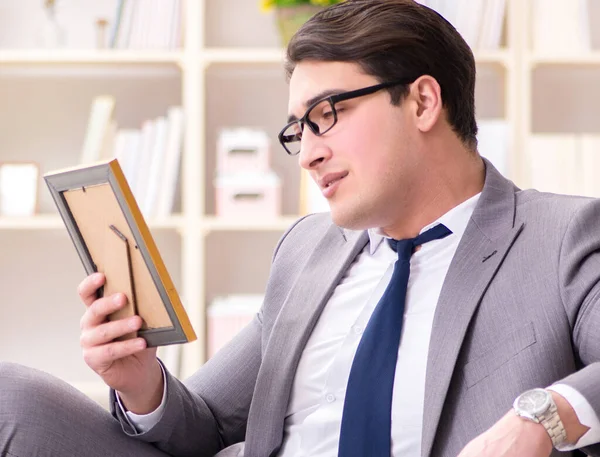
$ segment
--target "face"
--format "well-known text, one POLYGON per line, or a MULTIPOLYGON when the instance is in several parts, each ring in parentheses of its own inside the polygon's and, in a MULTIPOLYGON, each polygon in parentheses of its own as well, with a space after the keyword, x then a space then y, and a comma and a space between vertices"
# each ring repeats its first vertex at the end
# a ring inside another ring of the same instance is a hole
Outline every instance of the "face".
MULTIPOLYGON (((405 99, 398 107, 391 104, 389 93, 384 89, 373 94, 340 102, 335 105, 339 120, 331 130, 320 136, 315 135, 307 126, 303 129, 299 158, 300 165, 307 170, 318 185, 329 203, 333 220, 337 225, 355 230, 396 225, 401 220, 413 193, 419 162, 416 144, 416 131, 405 99)), ((358 65, 352 63, 303 61, 296 66, 290 81, 289 114, 301 119, 313 98, 364 88, 379 83, 374 77, 363 73, 358 65)))

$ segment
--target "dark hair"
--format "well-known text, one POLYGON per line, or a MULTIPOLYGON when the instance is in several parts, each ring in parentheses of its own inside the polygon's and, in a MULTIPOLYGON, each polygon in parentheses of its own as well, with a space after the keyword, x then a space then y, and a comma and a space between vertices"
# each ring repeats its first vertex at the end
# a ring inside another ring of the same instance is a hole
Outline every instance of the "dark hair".
MULTIPOLYGON (((441 88, 442 100, 450 126, 467 147, 474 150, 477 146, 474 95, 476 69, 473 53, 465 41, 452 25, 435 11, 410 0, 348 0, 320 11, 305 23, 293 37, 288 44, 285 69, 290 78, 296 64, 305 60, 355 62, 368 74, 375 76, 381 83, 407 77, 415 79, 422 75, 428 75, 436 79, 441 88)), ((408 92, 408 86, 397 86, 389 89, 393 105, 397 105, 408 92)))

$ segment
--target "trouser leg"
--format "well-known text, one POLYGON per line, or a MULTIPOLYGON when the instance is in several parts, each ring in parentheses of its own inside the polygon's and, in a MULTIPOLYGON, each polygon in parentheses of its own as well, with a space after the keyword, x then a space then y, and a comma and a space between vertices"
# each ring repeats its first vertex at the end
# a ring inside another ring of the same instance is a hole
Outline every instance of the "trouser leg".
POLYGON ((0 363, 0 457, 31 457, 35 456, 52 457, 112 457, 123 456, 146 457, 168 457, 150 444, 130 438, 124 434, 119 423, 105 410, 86 396, 66 383, 43 372, 11 363, 0 363))

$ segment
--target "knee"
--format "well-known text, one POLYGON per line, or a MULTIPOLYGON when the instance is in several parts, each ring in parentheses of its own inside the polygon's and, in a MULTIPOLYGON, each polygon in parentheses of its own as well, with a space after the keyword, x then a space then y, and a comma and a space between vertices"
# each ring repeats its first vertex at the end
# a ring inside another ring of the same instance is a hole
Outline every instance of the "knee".
POLYGON ((58 401, 65 396, 65 387, 61 385, 61 381, 44 372, 32 368, 9 362, 0 362, 0 406, 0 414, 27 415, 39 413, 40 406, 58 401))
POLYGON ((0 455, 28 456, 33 455, 84 455, 80 453, 59 453, 58 448, 63 449, 63 445, 70 436, 68 432, 78 421, 82 422, 88 414, 83 413, 76 417, 73 407, 74 397, 78 392, 66 383, 42 371, 12 363, 0 362, 0 455))
POLYGON ((2 386, 10 381, 14 381, 16 379, 20 379, 28 377, 32 371, 38 371, 26 366, 15 363, 10 362, 0 361, 0 386, 2 386))

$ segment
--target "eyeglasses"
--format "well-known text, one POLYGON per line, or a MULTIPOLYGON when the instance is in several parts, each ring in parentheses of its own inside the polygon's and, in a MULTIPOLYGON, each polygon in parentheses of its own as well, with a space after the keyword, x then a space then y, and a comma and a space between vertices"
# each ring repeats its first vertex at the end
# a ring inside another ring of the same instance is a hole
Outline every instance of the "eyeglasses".
POLYGON ((409 84, 415 81, 415 78, 382 83, 364 88, 329 96, 313 103, 307 110, 302 118, 292 121, 285 126, 278 135, 279 141, 289 155, 297 155, 300 151, 301 142, 304 125, 306 124, 315 135, 320 136, 331 130, 337 122, 338 119, 335 104, 339 102, 372 94, 380 90, 398 85, 402 85, 409 84))

